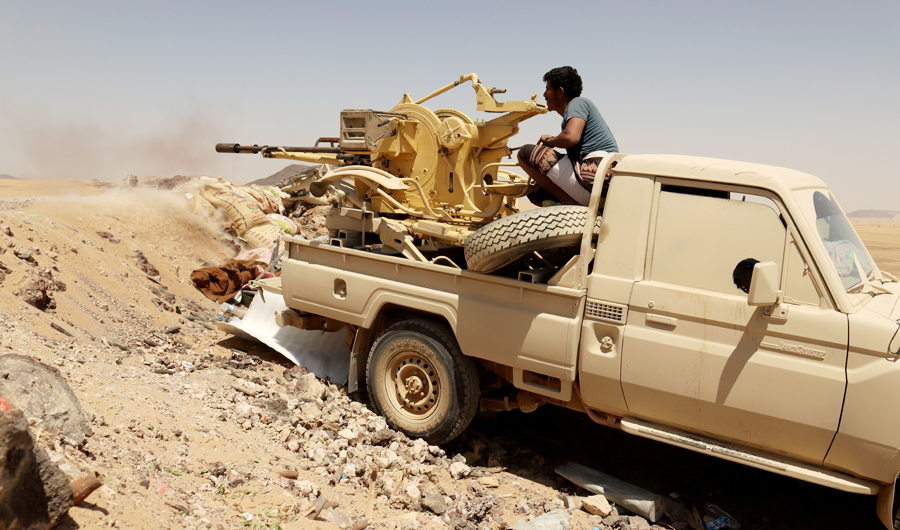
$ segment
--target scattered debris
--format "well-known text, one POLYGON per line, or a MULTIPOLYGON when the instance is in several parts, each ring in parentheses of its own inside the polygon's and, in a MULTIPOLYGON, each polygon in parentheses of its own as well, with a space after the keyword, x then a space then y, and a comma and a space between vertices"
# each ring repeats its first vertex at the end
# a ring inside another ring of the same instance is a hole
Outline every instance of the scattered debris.
POLYGON ((74 337, 74 335, 70 332, 54 322, 51 322, 50 325, 52 328, 60 332, 69 337, 74 337))
POLYGON ((495 488, 499 487, 499 481, 494 477, 479 477, 478 482, 483 486, 491 488, 495 488))
POLYGON ((296 470, 278 470, 277 473, 281 476, 288 479, 294 480, 298 478, 299 474, 296 470))
POLYGON ((705 512, 702 516, 702 520, 705 530, 719 530, 724 529, 739 530, 741 527, 740 523, 727 513, 714 504, 704 504, 705 512))
POLYGON ((554 510, 537 517, 529 521, 520 521, 511 528, 514 530, 569 530, 571 526, 568 512, 564 510, 554 510))
POLYGON ((102 231, 98 231, 97 234, 102 238, 106 239, 112 243, 117 244, 121 242, 121 239, 108 232, 102 231))
POLYGON ((426 490, 424 490, 421 502, 422 507, 438 515, 441 515, 445 513, 448 507, 443 495, 426 490))
POLYGON ((163 286, 161 285, 150 285, 150 291, 160 299, 173 306, 176 302, 176 296, 163 286))
POLYGON ((323 509, 325 505, 328 501, 323 494, 320 493, 313 506, 309 510, 306 517, 312 520, 315 520, 323 509))
POLYGON ((158 277, 160 274, 157 268, 148 261, 145 255, 141 251, 136 249, 135 252, 135 256, 137 263, 138 267, 145 273, 149 276, 154 277, 158 277))
POLYGON ((612 513, 612 508, 604 495, 598 494, 581 499, 583 509, 593 515, 598 515, 602 517, 606 517, 612 513))
POLYGON ((32 252, 23 248, 15 248, 14 253, 17 257, 32 264, 36 264, 37 260, 32 252))
POLYGON ((12 269, 8 268, 6 265, 1 262, 0 263, 0 282, 3 282, 6 278, 7 274, 13 273, 12 269))
POLYGON ((66 284, 56 279, 55 279, 49 271, 45 271, 40 273, 37 277, 31 276, 25 283, 20 286, 17 294, 25 302, 42 311, 44 311, 56 309, 57 305, 52 293, 66 291, 66 284))
POLYGON ((77 506, 89 496, 92 492, 101 487, 103 483, 101 482, 98 472, 93 474, 86 475, 71 482, 71 486, 73 494, 73 505, 77 506))
POLYGON ((556 468, 556 473, 587 490, 598 495, 602 495, 629 510, 646 518, 652 522, 658 521, 664 515, 664 501, 657 495, 643 489, 582 465, 573 463, 556 468))
POLYGON ((190 278, 195 287, 210 299, 220 303, 226 302, 232 298, 241 291, 241 287, 258 277, 262 271, 255 260, 231 260, 218 267, 207 267, 195 270, 191 273, 190 278))

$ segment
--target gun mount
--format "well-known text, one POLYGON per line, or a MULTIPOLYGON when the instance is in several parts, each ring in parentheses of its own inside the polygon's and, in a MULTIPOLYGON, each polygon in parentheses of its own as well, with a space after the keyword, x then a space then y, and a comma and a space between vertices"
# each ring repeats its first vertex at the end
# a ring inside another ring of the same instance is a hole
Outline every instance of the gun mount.
POLYGON ((518 164, 502 160, 514 151, 507 146, 508 139, 518 133, 520 121, 548 112, 546 106, 537 102, 537 93, 528 101, 498 102, 493 95, 506 91, 485 86, 473 72, 418 100, 406 94, 389 113, 359 108, 340 112, 340 137, 320 138, 313 147, 253 146, 237 144, 217 144, 216 151, 232 153, 258 153, 265 157, 325 164, 325 169, 303 184, 314 196, 324 195, 330 186, 341 181, 348 186, 346 199, 355 207, 339 209, 327 218, 329 230, 357 231, 377 233, 384 245, 414 259, 426 260, 421 249, 437 250, 439 245, 462 246, 467 236, 484 224, 516 212, 514 200, 532 191, 530 180, 505 168, 518 164), (462 112, 452 109, 429 110, 422 103, 468 81, 476 91, 476 110, 503 114, 489 121, 474 121, 462 112))

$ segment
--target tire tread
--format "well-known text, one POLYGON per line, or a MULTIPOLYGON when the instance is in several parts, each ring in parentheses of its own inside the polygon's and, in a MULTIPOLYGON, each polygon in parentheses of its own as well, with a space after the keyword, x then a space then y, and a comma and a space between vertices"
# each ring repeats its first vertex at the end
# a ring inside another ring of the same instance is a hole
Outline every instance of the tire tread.
MULTIPOLYGON (((458 403, 459 411, 452 424, 443 427, 429 436, 426 441, 435 444, 445 443, 459 436, 471 422, 478 409, 480 394, 477 370, 474 360, 462 353, 452 332, 447 326, 425 319, 410 319, 390 325, 372 345, 366 366, 367 382, 372 380, 371 371, 375 352, 385 337, 390 337, 394 331, 410 331, 423 334, 442 345, 457 365, 447 367, 450 374, 456 383, 452 389, 458 403)), ((375 409, 384 416, 383 411, 374 403, 373 394, 370 388, 369 396, 375 409)))
MULTIPOLYGON (((472 234, 465 240, 465 257, 468 269, 477 272, 490 272, 499 268, 530 252, 545 249, 575 246, 579 245, 588 209, 582 206, 552 206, 521 212, 490 223, 472 234)), ((601 221, 599 215, 596 219, 594 232, 599 233, 601 221)))

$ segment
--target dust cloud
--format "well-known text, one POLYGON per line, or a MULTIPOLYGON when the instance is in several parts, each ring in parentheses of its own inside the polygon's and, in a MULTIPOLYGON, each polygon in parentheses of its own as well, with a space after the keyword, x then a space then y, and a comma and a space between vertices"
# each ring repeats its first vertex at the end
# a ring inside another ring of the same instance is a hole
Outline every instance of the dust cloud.
MULTIPOLYGON (((199 182, 195 180, 175 190, 159 190, 144 187, 111 189, 99 195, 81 195, 75 200, 71 197, 53 197, 41 199, 49 204, 55 201, 69 205, 75 205, 86 214, 109 211, 114 205, 117 220, 125 225, 146 227, 178 227, 177 237, 198 235, 224 237, 223 227, 229 225, 220 209, 215 210, 214 216, 193 213, 193 202, 186 197, 186 193, 192 193, 196 196, 199 182)), ((160 242, 177 235, 160 233, 160 242)))
MULTIPOLYGON (((8 153, 6 163, 11 163, 15 167, 0 167, 0 172, 26 178, 88 180, 120 180, 126 175, 171 177, 175 175, 220 174, 231 172, 230 178, 238 176, 245 161, 217 153, 212 149, 217 141, 222 141, 224 127, 210 112, 197 111, 190 114, 169 119, 161 129, 141 132, 123 126, 97 122, 74 121, 30 114, 26 117, 14 118, 15 144, 20 148, 8 153)), ((272 166, 271 173, 277 172, 281 168, 272 166)), ((247 180, 266 176, 266 172, 247 180)))

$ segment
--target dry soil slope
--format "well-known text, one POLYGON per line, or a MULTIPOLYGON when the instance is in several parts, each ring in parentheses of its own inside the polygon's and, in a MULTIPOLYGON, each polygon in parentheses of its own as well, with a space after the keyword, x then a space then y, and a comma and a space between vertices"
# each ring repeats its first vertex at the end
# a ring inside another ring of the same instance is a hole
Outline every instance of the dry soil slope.
POLYGON ((208 263, 221 263, 232 257, 234 251, 224 244, 218 227, 203 222, 186 208, 186 201, 176 194, 144 189, 129 191, 116 191, 93 197, 65 198, 47 198, 31 201, 12 200, 0 203, 0 227, 9 227, 0 233, 0 259, 11 271, 0 287, 0 309, 22 315, 22 324, 29 330, 55 337, 57 332, 49 328, 48 316, 71 326, 76 335, 82 333, 93 339, 115 340, 138 321, 148 325, 173 324, 173 314, 158 311, 151 301, 151 286, 157 287, 137 265, 135 257, 139 249, 159 271, 159 282, 180 299, 191 299, 212 307, 191 285, 189 277, 192 268, 208 263), (17 294, 23 284, 47 270, 67 287, 64 295, 56 294, 57 308, 51 316, 23 303, 17 294), (26 249, 32 253, 36 264, 16 257, 15 249, 26 249), (102 237, 97 232, 105 232, 120 242, 102 237))

